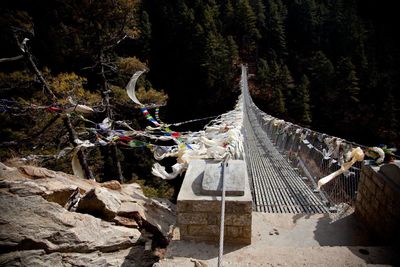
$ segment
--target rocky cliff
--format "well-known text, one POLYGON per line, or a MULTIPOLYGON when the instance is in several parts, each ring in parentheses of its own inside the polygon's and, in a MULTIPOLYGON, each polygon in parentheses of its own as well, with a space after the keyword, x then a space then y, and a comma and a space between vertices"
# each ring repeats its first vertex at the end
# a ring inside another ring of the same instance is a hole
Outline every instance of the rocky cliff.
POLYGON ((138 184, 120 184, 116 181, 101 183, 80 179, 74 176, 59 172, 54 172, 43 168, 30 166, 8 167, 0 162, 0 266, 152 266, 163 254, 163 250, 168 244, 175 220, 175 206, 168 201, 161 199, 150 199, 145 197, 138 184))

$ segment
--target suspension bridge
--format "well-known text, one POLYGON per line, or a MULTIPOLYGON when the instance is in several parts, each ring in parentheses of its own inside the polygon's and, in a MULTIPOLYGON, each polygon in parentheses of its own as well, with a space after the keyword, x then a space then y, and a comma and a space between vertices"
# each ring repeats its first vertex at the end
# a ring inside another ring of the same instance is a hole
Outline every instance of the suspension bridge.
MULTIPOLYGON (((370 238, 370 233, 353 214, 361 175, 361 162, 357 161, 345 171, 341 171, 346 164, 344 154, 359 145, 326 135, 274 118, 260 110, 254 103, 249 93, 246 68, 242 66, 241 88, 242 92, 236 108, 242 116, 237 113, 226 113, 228 117, 233 114, 237 116, 233 121, 239 122, 243 138, 244 153, 238 158, 246 162, 247 173, 244 180, 249 183, 243 196, 225 196, 224 167, 221 167, 218 192, 222 195, 203 196, 200 189, 206 173, 207 159, 190 162, 178 199, 177 211, 178 231, 174 233, 175 238, 168 247, 166 260, 161 262, 161 266, 188 266, 194 262, 195 266, 203 266, 201 260, 212 266, 308 266, 331 266, 333 258, 336 266, 364 265, 374 258, 373 262, 396 262, 396 255, 391 249, 379 247, 376 242, 370 238), (323 186, 318 188, 320 178, 339 171, 338 175, 323 186), (198 241, 213 241, 209 245, 198 241), (219 240, 219 246, 214 243, 219 240)), ((367 191, 364 172, 363 193, 367 191)), ((222 128, 227 127, 220 121, 218 125, 222 128)), ((227 181, 232 172, 228 171, 227 181)), ((376 191, 380 185, 370 190, 376 191)))
POLYGON ((254 211, 277 213, 324 213, 329 211, 318 195, 314 193, 310 187, 299 174, 288 162, 277 149, 273 144, 268 135, 263 129, 255 113, 258 111, 254 109, 255 104, 253 103, 248 91, 247 78, 246 70, 244 68, 244 79, 242 79, 242 85, 244 100, 244 116, 243 125, 245 149, 246 155, 245 157, 248 168, 248 173, 251 178, 251 182, 253 197, 254 211))
MULTIPOLYGON (((318 179, 341 168, 340 160, 327 153, 324 149, 329 150, 323 140, 316 138, 317 135, 324 138, 328 136, 297 126, 293 127, 298 131, 284 131, 284 126, 275 126, 272 119, 264 119, 269 116, 258 108, 251 98, 248 87, 247 69, 242 67, 241 85, 243 98, 243 126, 242 131, 244 136, 245 158, 247 165, 253 199, 253 210, 258 212, 277 213, 325 213, 336 211, 339 204, 344 203, 352 205, 355 200, 358 182, 360 177, 360 164, 356 163, 348 172, 339 176, 321 190, 316 190, 318 179)), ((354 146, 350 143, 340 139, 340 144, 334 149, 341 150, 345 147, 350 148, 354 146)), ((337 158, 344 155, 342 150, 342 154, 336 153, 337 158)))

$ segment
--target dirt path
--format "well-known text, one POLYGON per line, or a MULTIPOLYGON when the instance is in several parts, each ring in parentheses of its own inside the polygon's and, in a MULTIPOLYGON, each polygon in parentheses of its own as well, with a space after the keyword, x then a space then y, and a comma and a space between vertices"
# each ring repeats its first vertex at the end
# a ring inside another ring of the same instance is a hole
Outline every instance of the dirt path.
MULTIPOLYGON (((224 266, 368 266, 372 265, 393 266, 400 263, 393 248, 382 247, 367 238, 368 234, 364 232, 362 226, 358 224, 353 215, 348 216, 334 222, 326 215, 311 215, 277 214, 258 213, 254 212, 252 228, 252 244, 248 246, 240 246, 226 245, 224 255, 224 266)), ((168 248, 166 259, 162 260, 158 265, 163 267, 190 266, 195 266, 191 259, 197 259, 210 266, 217 266, 218 247, 212 244, 198 243, 177 240, 173 240, 168 248)), ((177 230, 175 239, 179 239, 179 234, 177 230)))

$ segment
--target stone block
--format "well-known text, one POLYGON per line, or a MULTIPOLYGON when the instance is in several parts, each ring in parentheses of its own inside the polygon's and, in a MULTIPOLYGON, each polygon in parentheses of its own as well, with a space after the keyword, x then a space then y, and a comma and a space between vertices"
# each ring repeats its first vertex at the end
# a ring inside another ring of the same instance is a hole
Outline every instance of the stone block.
POLYGON ((188 229, 189 235, 194 236, 204 236, 219 237, 219 229, 220 227, 216 225, 188 225, 188 229))
POLYGON ((372 180, 367 178, 365 181, 365 184, 367 188, 369 194, 371 195, 375 195, 376 191, 376 187, 374 183, 373 184, 372 180))
POLYGON ((220 214, 218 213, 209 213, 207 216, 207 224, 210 225, 219 225, 220 223, 220 214))
POLYGON ((182 201, 177 203, 177 211, 178 213, 183 212, 190 212, 194 211, 192 209, 193 204, 191 202, 187 201, 182 201))
POLYGON ((205 213, 178 213, 177 220, 177 221, 180 226, 181 224, 188 225, 207 225, 207 214, 205 213))
POLYGON ((251 217, 245 215, 237 214, 226 214, 225 217, 225 225, 238 226, 251 226, 251 217))
POLYGON ((356 205, 356 214, 360 219, 362 223, 374 233, 376 233, 378 238, 385 244, 398 244, 398 238, 395 237, 400 235, 400 231, 398 227, 400 224, 400 208, 399 210, 400 200, 399 196, 400 192, 400 188, 394 181, 400 173, 399 165, 388 164, 381 166, 380 171, 378 167, 364 166, 362 168, 361 177, 358 190, 356 205))
POLYGON ((252 209, 252 202, 250 201, 246 201, 248 202, 230 202, 226 203, 225 209, 227 213, 240 214, 245 214, 243 213, 250 214, 251 217, 252 209))
POLYGON ((374 212, 376 213, 378 211, 379 205, 379 201, 375 200, 377 201, 372 201, 371 204, 371 206, 374 212))
POLYGON ((386 198, 384 194, 383 188, 377 188, 375 196, 376 201, 380 203, 382 203, 386 202, 386 198))
POLYGON ((383 189, 385 181, 384 183, 384 177, 381 175, 377 173, 376 174, 371 176, 371 179, 376 186, 380 189, 383 189))
POLYGON ((251 239, 251 235, 252 231, 251 226, 243 226, 242 229, 242 238, 247 239, 251 239))
POLYGON ((241 230, 242 230, 240 226, 226 226, 224 229, 224 237, 228 238, 237 238, 241 237, 241 230))
POLYGON ((191 205, 192 205, 192 211, 195 212, 220 212, 221 208, 221 202, 216 200, 201 200, 197 201, 193 201, 191 205))
POLYGON ((188 225, 184 225, 182 223, 179 227, 179 232, 180 236, 187 236, 189 234, 188 229, 188 225))

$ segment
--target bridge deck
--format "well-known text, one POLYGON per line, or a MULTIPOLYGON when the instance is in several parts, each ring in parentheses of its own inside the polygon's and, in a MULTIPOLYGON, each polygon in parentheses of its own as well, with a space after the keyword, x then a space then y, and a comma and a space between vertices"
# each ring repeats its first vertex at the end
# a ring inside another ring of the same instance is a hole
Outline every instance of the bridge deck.
POLYGON ((246 160, 248 168, 248 173, 251 178, 253 198, 253 206, 255 211, 274 213, 326 213, 328 210, 318 197, 311 190, 296 171, 292 168, 284 157, 277 150, 261 127, 251 108, 247 107, 247 112, 245 112, 244 125, 246 160))

